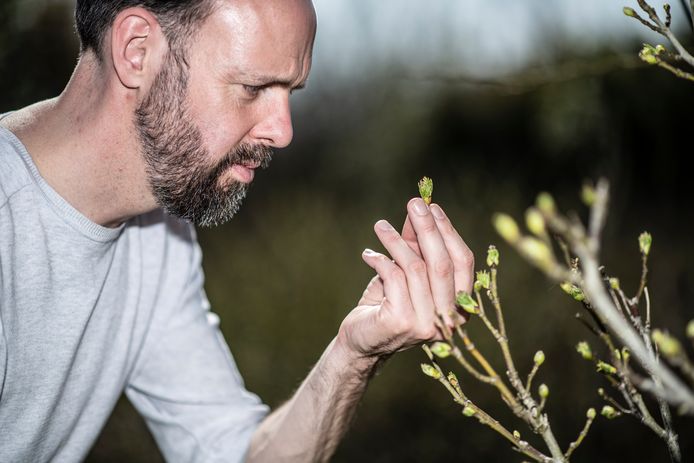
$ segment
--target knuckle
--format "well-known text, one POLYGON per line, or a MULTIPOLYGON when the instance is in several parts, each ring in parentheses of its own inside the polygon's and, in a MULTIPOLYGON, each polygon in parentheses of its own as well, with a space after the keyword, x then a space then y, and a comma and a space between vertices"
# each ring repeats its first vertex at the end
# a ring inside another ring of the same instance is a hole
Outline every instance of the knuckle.
POLYGON ((404 281, 405 280, 403 272, 398 266, 393 265, 388 271, 388 275, 390 279, 400 282, 404 281))
POLYGON ((436 224, 433 220, 427 220, 421 225, 421 229, 423 233, 433 233, 438 231, 438 228, 436 224))
POLYGON ((442 277, 449 277, 453 272, 453 262, 449 259, 443 259, 435 262, 434 267, 434 271, 437 276, 442 277))
POLYGON ((418 275, 425 275, 427 272, 426 264, 422 259, 417 259, 410 262, 407 266, 408 270, 411 274, 418 275))
POLYGON ((475 260, 473 252, 466 246, 465 246, 461 254, 461 258, 462 264, 466 267, 474 267, 474 264, 475 260))

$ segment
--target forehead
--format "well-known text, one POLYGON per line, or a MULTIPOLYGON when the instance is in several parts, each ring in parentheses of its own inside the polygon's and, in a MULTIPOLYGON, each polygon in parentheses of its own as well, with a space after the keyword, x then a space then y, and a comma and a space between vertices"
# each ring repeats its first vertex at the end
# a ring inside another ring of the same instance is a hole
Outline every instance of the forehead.
POLYGON ((199 32, 196 42, 196 47, 207 56, 211 64, 219 64, 246 72, 256 72, 262 74, 302 74, 310 63, 311 54, 316 27, 315 13, 310 0, 221 0, 214 12, 207 19, 199 32))

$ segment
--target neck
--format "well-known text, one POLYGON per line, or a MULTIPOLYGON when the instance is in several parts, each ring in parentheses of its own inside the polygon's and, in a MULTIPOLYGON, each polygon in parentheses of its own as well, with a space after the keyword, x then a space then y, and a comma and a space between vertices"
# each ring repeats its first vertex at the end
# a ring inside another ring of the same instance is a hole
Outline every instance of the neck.
POLYGON ((137 103, 135 94, 116 82, 104 82, 103 72, 92 55, 87 55, 78 65, 67 87, 59 97, 30 106, 14 113, 7 120, 6 126, 22 141, 44 179, 70 204, 92 221, 106 227, 114 227, 132 217, 154 209, 156 205, 146 181, 144 164, 139 151, 139 144, 133 123, 133 113, 137 103))

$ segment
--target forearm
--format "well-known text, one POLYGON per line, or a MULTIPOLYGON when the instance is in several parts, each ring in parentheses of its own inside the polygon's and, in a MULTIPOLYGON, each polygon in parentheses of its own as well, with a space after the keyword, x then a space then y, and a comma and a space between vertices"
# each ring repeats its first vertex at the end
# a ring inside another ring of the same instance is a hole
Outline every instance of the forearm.
POLYGON ((341 438, 347 430, 357 404, 364 392, 369 378, 376 365, 376 358, 359 357, 349 353, 336 338, 332 341, 306 379, 291 399, 267 417, 261 424, 253 436, 247 458, 247 462, 306 462, 327 461, 333 454, 341 438))

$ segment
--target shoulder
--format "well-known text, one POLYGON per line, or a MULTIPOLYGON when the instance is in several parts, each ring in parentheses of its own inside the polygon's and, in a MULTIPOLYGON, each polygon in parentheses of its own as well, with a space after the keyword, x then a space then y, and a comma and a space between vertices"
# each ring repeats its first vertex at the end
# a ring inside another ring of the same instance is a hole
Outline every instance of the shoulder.
POLYGON ((26 186, 32 183, 31 178, 22 159, 22 148, 21 144, 11 132, 0 126, 0 208, 3 208, 12 196, 26 186))

